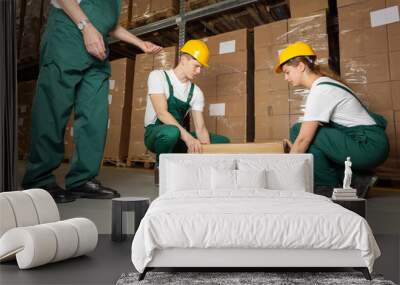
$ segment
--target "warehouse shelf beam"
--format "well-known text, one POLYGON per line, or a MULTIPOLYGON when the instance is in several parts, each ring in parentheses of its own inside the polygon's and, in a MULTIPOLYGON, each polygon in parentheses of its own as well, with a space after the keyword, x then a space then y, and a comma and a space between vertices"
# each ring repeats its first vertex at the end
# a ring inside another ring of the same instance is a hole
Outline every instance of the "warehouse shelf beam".
MULTIPOLYGON (((217 3, 211 4, 201 8, 187 12, 181 13, 178 15, 164 19, 159 21, 135 28, 128 30, 134 35, 138 36, 153 32, 167 28, 177 26, 182 26, 191 21, 197 20, 220 13, 245 6, 251 4, 256 3, 260 0, 226 0, 217 3)), ((110 43, 114 43, 119 40, 114 39, 110 39, 110 43)), ((179 1, 184 2, 183 0, 179 1)))

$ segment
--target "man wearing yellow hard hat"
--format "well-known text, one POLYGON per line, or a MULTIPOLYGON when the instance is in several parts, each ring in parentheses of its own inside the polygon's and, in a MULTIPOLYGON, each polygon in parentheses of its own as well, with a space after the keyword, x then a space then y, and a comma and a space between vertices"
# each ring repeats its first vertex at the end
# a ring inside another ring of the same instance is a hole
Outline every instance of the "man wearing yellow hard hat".
POLYGON ((330 196, 334 187, 341 186, 343 177, 344 162, 350 156, 354 170, 353 185, 358 191, 360 196, 365 196, 368 188, 375 179, 369 171, 385 161, 388 156, 389 146, 385 130, 387 122, 383 117, 368 110, 349 87, 340 80, 335 80, 323 74, 316 63, 317 56, 311 46, 303 42, 298 42, 290 45, 279 54, 279 63, 275 69, 277 73, 283 72, 287 81, 294 86, 301 86, 310 90, 306 103, 303 120, 292 127, 290 133, 290 139, 291 153, 313 153, 314 161, 314 192, 330 196))
POLYGON ((181 54, 178 65, 174 69, 168 70, 155 70, 150 73, 148 80, 148 94, 145 118, 145 144, 148 149, 157 154, 157 164, 160 153, 184 152, 199 153, 202 151, 202 144, 219 143, 228 143, 229 139, 225 137, 214 134, 210 134, 206 128, 202 112, 205 104, 203 94, 199 87, 191 82, 201 71, 203 67, 208 67, 209 54, 209 50, 206 44, 200 40, 188 40, 181 49, 181 54), (184 118, 190 111, 194 122, 195 132, 190 133, 183 126, 184 118))

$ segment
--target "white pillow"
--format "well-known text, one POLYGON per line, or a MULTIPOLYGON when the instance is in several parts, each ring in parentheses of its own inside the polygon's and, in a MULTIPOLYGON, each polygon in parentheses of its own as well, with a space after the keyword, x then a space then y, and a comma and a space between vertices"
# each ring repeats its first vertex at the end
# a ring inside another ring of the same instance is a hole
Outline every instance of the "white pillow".
POLYGON ((237 190, 243 188, 266 188, 267 184, 266 177, 266 170, 237 170, 221 169, 217 169, 213 168, 211 172, 211 190, 237 190))
POLYGON ((220 161, 216 162, 213 166, 209 166, 204 164, 194 164, 187 160, 180 162, 169 162, 167 166, 167 191, 181 191, 199 189, 203 189, 210 190, 212 185, 211 184, 211 170, 214 169, 234 169, 236 162, 232 160, 230 161, 220 161))
POLYGON ((236 174, 237 188, 267 188, 267 172, 264 168, 263 170, 236 170, 236 174))
POLYGON ((214 190, 222 189, 227 190, 236 190, 236 170, 226 169, 220 169, 212 168, 211 175, 211 189, 214 190))
POLYGON ((195 167, 195 166, 190 167, 180 164, 173 163, 169 163, 168 168, 168 173, 170 174, 168 178, 168 188, 172 191, 181 191, 197 189, 209 189, 211 186, 211 181, 210 177, 211 173, 211 167, 204 166, 198 167, 200 166, 195 167))
POLYGON ((252 159, 240 159, 238 162, 238 170, 255 170, 266 169, 267 183, 267 189, 297 191, 307 191, 309 183, 308 178, 308 171, 310 171, 304 160, 286 159, 281 158, 274 160, 252 159))

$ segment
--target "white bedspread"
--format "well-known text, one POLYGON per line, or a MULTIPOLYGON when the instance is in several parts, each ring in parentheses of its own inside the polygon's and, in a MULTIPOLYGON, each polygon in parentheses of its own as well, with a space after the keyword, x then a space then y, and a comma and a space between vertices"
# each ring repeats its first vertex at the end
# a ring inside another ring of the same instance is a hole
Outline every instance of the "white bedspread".
POLYGON ((304 192, 281 191, 249 189, 240 191, 211 193, 194 191, 176 192, 167 193, 154 200, 139 227, 132 244, 132 261, 137 270, 141 273, 151 260, 155 249, 176 248, 242 248, 337 249, 359 249, 367 266, 372 273, 373 261, 380 256, 380 252, 369 226, 365 219, 322 196, 304 192))

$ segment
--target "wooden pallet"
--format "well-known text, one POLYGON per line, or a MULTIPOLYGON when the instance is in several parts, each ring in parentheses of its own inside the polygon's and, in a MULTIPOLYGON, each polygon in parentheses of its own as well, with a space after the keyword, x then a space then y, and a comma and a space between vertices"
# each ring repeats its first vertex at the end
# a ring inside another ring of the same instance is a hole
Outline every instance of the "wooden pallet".
POLYGON ((107 158, 103 158, 102 163, 103 166, 111 166, 122 167, 126 167, 127 165, 126 161, 125 159, 107 158))
POLYGON ((147 169, 151 169, 154 168, 155 164, 155 158, 152 156, 143 156, 145 157, 140 157, 128 158, 126 163, 127 167, 138 167, 147 169))

